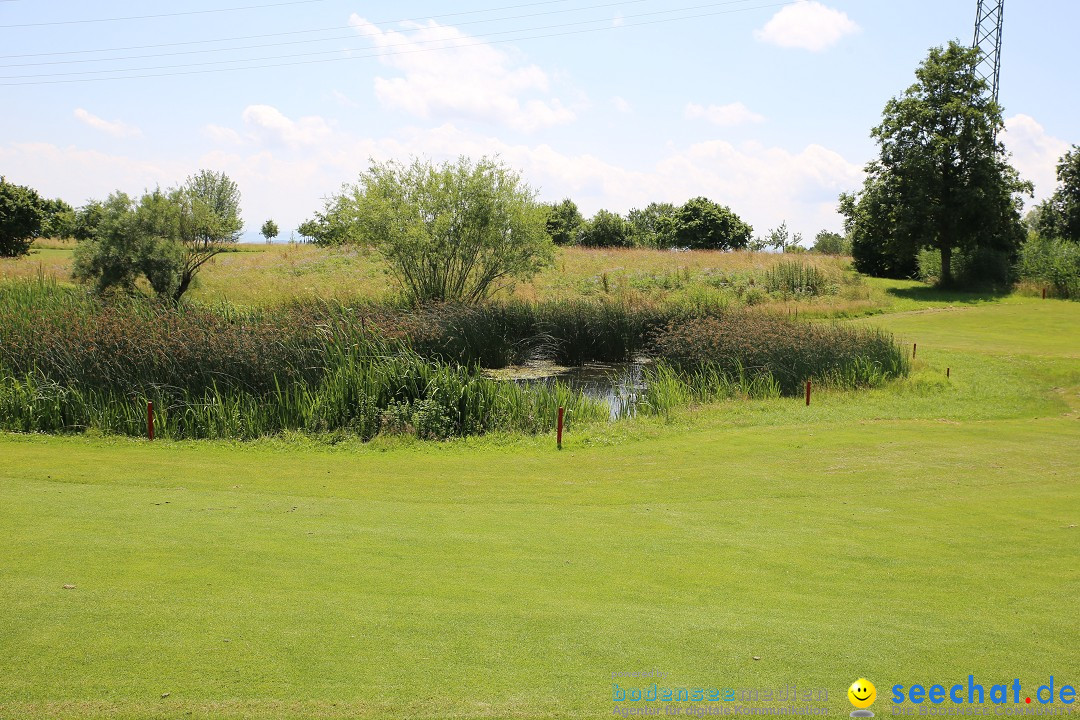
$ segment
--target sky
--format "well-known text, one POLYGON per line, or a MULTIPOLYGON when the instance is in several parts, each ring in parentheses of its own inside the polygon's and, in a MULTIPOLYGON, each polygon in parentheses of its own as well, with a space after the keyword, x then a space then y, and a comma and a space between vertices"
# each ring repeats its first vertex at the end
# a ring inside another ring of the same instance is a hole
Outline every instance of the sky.
MULTIPOLYGON (((132 194, 175 186, 203 168, 224 172, 239 184, 249 240, 267 218, 279 223, 282 239, 374 161, 423 157, 436 161, 497 154, 548 202, 571 197, 587 217, 602 208, 622 213, 656 200, 677 203, 701 195, 732 208, 762 236, 782 222, 809 241, 819 230, 842 230, 836 197, 861 186, 864 165, 877 155, 870 133, 889 98, 903 93, 932 46, 972 40, 977 0, 793 0, 639 0, 619 3, 608 0, 468 0, 457 2, 326 0, 196 0, 181 4, 156 0, 0 0, 0 175, 77 206, 119 189, 132 194)), ((1002 139, 1021 175, 1035 184, 1035 201, 1053 193, 1055 161, 1080 139, 1080 94, 1075 92, 1074 29, 1080 25, 1080 2, 1039 0, 1006 6, 1000 96, 1007 124, 1002 139)))

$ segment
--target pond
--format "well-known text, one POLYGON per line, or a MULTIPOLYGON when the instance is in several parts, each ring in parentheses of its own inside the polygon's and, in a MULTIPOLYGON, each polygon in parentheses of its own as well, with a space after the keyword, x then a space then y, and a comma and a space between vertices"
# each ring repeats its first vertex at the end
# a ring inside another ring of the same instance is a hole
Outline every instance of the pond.
POLYGON ((635 415, 640 395, 646 386, 644 380, 644 368, 648 360, 639 359, 630 362, 616 363, 587 363, 581 366, 569 367, 546 363, 536 363, 486 371, 493 378, 525 384, 549 384, 559 381, 593 398, 603 401, 609 407, 612 420, 635 415))

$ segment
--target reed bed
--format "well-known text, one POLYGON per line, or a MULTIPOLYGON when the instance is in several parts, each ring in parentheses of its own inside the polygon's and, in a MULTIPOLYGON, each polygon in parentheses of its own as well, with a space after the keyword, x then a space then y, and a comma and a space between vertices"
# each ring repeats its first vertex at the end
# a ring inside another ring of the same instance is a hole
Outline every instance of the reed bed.
POLYGON ((244 309, 229 305, 172 304, 127 297, 104 298, 43 278, 0 282, 0 429, 53 432, 95 430, 130 435, 146 433, 145 403, 154 402, 158 434, 170 438, 251 438, 292 430, 320 433, 346 432, 367 439, 382 433, 411 433, 424 439, 474 435, 493 431, 544 432, 552 429, 559 406, 565 407, 570 424, 608 419, 607 405, 561 383, 520 385, 487 377, 481 370, 540 360, 566 365, 627 361, 647 354, 659 360, 647 373, 646 411, 665 412, 678 405, 730 397, 766 397, 797 394, 806 378, 845 388, 872 385, 908 372, 904 355, 887 334, 802 322, 774 314, 733 309, 716 302, 688 302, 651 305, 588 301, 532 303, 513 301, 470 307, 445 305, 412 310, 386 303, 295 302, 274 308, 244 309))

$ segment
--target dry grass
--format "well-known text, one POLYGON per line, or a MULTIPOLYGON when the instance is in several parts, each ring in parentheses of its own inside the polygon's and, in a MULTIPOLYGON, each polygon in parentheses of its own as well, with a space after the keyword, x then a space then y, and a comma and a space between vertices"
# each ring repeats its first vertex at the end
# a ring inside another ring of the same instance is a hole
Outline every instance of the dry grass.
MULTIPOLYGON (((793 257, 837 279, 852 278, 849 259, 806 254, 797 256, 768 253, 707 251, 677 252, 642 249, 604 249, 558 248, 554 264, 532 280, 499 294, 521 300, 610 299, 633 303, 678 300, 707 301, 737 292, 740 301, 749 289, 752 304, 784 302, 757 292, 756 285, 767 270, 793 257)), ((347 300, 356 298, 385 299, 396 294, 395 284, 377 255, 363 250, 282 244, 278 245, 242 245, 213 259, 201 272, 190 297, 210 303, 225 300, 242 306, 267 306, 293 299, 325 298, 347 300)), ((50 240, 36 242, 29 257, 0 260, 0 277, 54 277, 61 282, 70 282, 72 242, 50 240)), ((848 282, 837 295, 799 299, 800 311, 815 314, 860 314, 881 303, 882 297, 859 283, 848 282)))

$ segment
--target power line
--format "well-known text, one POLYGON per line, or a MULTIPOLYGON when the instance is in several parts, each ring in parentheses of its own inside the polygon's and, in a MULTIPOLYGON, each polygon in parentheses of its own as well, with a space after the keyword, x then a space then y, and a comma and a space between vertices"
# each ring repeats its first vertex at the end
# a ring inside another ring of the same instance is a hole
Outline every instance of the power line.
MULTIPOLYGON (((345 35, 337 35, 332 37, 285 41, 242 46, 193 50, 102 58, 94 58, 1 64, 0 68, 9 68, 54 65, 111 62, 125 60, 227 52, 262 48, 325 42, 344 39, 356 39, 356 32, 345 35)), ((550 15, 585 11, 619 6, 639 4, 650 0, 618 0, 620 1, 581 7, 522 14, 518 15, 467 21, 455 23, 455 27, 550 15)), ((412 22, 413 20, 387 21, 371 24, 377 26, 412 22)), ((339 26, 328 30, 350 29, 355 30, 354 26, 339 26)), ((295 31, 290 34, 319 31, 295 31)), ((752 0, 737 0, 745 3, 752 0)), ((215 42, 213 41, 193 41, 197 42, 215 42)))
MULTIPOLYGON (((95 53, 100 52, 117 52, 121 51, 184 46, 188 45, 246 40, 349 29, 349 25, 339 26, 332 27, 241 36, 204 40, 199 40, 131 46, 82 50, 0 55, 0 59, 95 53)), ((516 9, 541 5, 552 5, 573 1, 571 0, 539 0, 541 1, 478 10, 449 13, 438 15, 376 22, 372 24, 379 25, 394 24, 485 13, 516 9)))
POLYGON ((72 20, 0 25, 0 29, 7 29, 87 24, 164 18, 208 14, 271 8, 285 6, 325 2, 328 0, 288 0, 290 1, 267 4, 240 6, 235 7, 146 15, 107 18, 72 20))
MULTIPOLYGON (((193 75, 329 63, 383 56, 391 56, 479 46, 487 44, 497 44, 575 35, 651 25, 787 6, 795 4, 802 0, 788 0, 784 2, 669 18, 664 18, 632 23, 543 34, 479 42, 459 44, 447 47, 421 48, 391 52, 379 52, 343 57, 275 63, 228 68, 215 68, 121 76, 51 80, 41 80, 29 82, 0 82, 0 86, 27 86, 151 78, 193 75)), ((45 76, 54 77, 61 75, 140 71, 156 68, 136 68, 123 70, 103 71, 91 71, 87 73, 67 73, 45 76)), ((524 28, 495 34, 505 34, 509 32, 528 32, 544 28, 524 28)), ((0 79, 20 79, 33 76, 0 76, 0 79)), ((228 62, 255 62, 272 57, 228 62)), ((547 27, 562 27, 583 24, 579 22, 547 27)), ((712 5, 730 5, 732 1, 712 5)), ((173 67, 192 67, 188 66, 166 66, 162 69, 173 67)), ((736 2, 744 2, 748 0, 732 0, 736 2)))

